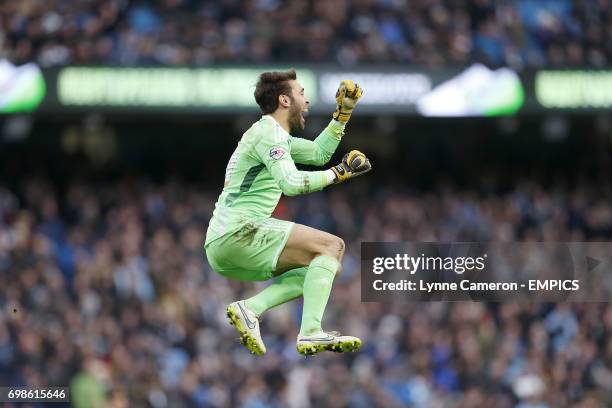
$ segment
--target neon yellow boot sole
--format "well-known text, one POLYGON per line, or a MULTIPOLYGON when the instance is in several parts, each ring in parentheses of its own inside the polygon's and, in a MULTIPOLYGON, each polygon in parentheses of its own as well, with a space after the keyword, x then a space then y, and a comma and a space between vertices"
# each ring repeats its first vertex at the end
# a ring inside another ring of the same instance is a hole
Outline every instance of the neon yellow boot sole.
POLYGON ((227 306, 227 316, 230 320, 230 324, 234 326, 240 335, 240 342, 252 353, 258 356, 261 356, 265 354, 265 351, 258 345, 256 341, 248 332, 243 326, 238 316, 238 311, 234 305, 227 306))
POLYGON ((360 348, 362 344, 358 338, 354 340, 341 342, 330 344, 323 344, 309 343, 305 342, 297 345, 297 350, 300 354, 307 355, 314 355, 322 351, 330 351, 338 353, 355 352, 360 348))

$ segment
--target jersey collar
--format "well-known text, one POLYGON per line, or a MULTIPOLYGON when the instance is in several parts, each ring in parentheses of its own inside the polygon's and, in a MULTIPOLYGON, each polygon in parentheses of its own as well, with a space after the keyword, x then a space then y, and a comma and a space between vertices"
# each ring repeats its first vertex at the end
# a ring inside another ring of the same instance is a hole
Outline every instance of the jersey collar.
POLYGON ((280 130, 282 132, 288 136, 291 136, 276 120, 275 118, 268 114, 264 115, 263 114, 262 118, 268 118, 274 122, 274 123, 280 130))

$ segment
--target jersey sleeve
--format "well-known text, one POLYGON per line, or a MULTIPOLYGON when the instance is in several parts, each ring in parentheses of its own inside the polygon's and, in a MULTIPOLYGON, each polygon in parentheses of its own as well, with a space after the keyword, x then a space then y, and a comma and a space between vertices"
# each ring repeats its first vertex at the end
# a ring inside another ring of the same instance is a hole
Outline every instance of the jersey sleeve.
POLYGON ((332 119, 329 124, 318 136, 314 141, 301 138, 293 137, 289 137, 291 148, 291 156, 296 163, 321 166, 328 162, 339 144, 344 133, 344 124, 332 119))
POLYGON ((280 132, 276 126, 272 126, 264 133, 259 141, 255 146, 255 152, 258 158, 266 167, 285 195, 292 196, 321 190, 329 184, 329 180, 325 171, 302 171, 297 169, 291 155, 291 147, 289 141, 289 136, 280 132))

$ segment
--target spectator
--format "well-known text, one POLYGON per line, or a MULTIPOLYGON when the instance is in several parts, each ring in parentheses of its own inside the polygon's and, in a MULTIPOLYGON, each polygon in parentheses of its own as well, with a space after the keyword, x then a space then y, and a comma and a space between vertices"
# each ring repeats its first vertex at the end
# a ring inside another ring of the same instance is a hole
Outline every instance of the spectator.
POLYGON ((332 62, 349 65, 361 63, 407 63, 432 68, 461 65, 476 61, 496 66, 507 65, 517 69, 568 66, 604 67, 612 58, 612 48, 608 42, 612 14, 603 2, 589 2, 516 0, 509 2, 497 0, 474 0, 466 3, 443 0, 414 2, 378 0, 364 1, 330 1, 322 0, 281 2, 274 0, 243 2, 229 0, 225 2, 176 0, 149 2, 122 0, 107 0, 96 2, 22 0, 18 2, 4 2, 0 7, 0 22, 5 29, 4 37, 0 39, 0 56, 18 64, 33 61, 45 67, 70 64, 177 65, 206 65, 219 62, 332 62))

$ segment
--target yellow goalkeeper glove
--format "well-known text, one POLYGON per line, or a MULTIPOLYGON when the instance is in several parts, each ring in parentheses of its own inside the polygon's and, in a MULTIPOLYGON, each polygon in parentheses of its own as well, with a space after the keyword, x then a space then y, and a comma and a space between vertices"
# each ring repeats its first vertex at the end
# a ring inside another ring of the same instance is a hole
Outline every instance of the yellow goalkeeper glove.
POLYGON ((333 115, 333 119, 345 123, 350 119, 352 112, 363 93, 362 88, 351 80, 342 80, 336 94, 337 108, 333 115))
POLYGON ((344 155, 341 163, 331 168, 335 175, 334 184, 337 184, 349 179, 363 174, 371 170, 372 168, 370 161, 361 151, 353 150, 344 155))

